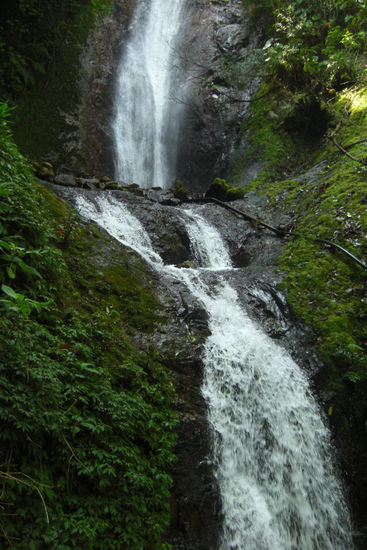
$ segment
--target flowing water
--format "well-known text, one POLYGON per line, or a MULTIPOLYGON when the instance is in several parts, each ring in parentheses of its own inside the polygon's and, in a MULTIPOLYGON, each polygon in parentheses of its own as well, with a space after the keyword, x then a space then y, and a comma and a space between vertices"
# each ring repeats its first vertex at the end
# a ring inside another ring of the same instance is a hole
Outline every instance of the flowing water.
POLYGON ((208 313, 211 334, 207 340, 203 357, 204 377, 202 391, 208 406, 208 415, 213 437, 213 463, 221 495, 223 519, 219 550, 352 550, 350 519, 340 484, 334 472, 329 433, 322 420, 319 409, 310 392, 307 378, 289 355, 255 325, 241 305, 236 290, 227 282, 232 269, 229 253, 218 231, 204 219, 200 208, 181 212, 198 269, 182 269, 172 266, 165 266, 157 253, 153 250, 150 239, 140 222, 111 194, 104 194, 91 201, 85 196, 78 196, 77 205, 80 212, 106 229, 115 238, 139 252, 162 276, 166 273, 184 283, 201 303, 208 313))
MULTIPOLYGON (((86 194, 77 195, 77 206, 81 214, 96 222, 122 243, 131 247, 144 257, 161 275, 181 281, 208 312, 210 335, 207 339, 203 356, 204 374, 202 392, 206 400, 213 443, 212 461, 220 492, 223 516, 219 545, 220 550, 352 550, 350 518, 339 481, 334 471, 330 438, 316 402, 311 394, 307 377, 287 353, 265 334, 251 319, 241 304, 239 293, 246 293, 246 279, 243 275, 243 288, 235 290, 229 283, 233 269, 227 248, 218 231, 206 221, 200 208, 181 211, 197 269, 180 269, 174 266, 165 266, 161 258, 153 249, 149 236, 140 222, 114 194, 106 192, 92 199, 86 194)), ((137 4, 128 42, 123 54, 118 73, 115 105, 116 115, 113 128, 115 138, 117 179, 149 188, 154 186, 169 187, 174 174, 180 107, 169 99, 173 87, 177 85, 177 73, 175 69, 175 48, 181 32, 185 0, 140 0, 137 4)))
POLYGON ((181 106, 171 98, 175 95, 174 90, 178 85, 176 65, 179 63, 175 49, 184 17, 183 13, 185 0, 143 0, 138 2, 130 32, 130 37, 123 53, 118 72, 115 102, 116 114, 113 125, 113 129, 116 153, 116 180, 131 183, 137 183, 140 187, 147 188, 158 186, 168 189, 173 183, 181 106))

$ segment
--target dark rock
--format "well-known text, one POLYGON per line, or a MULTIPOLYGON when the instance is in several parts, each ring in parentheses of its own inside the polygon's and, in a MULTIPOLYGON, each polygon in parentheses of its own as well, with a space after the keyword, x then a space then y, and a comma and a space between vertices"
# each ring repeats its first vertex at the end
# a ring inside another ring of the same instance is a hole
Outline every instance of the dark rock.
POLYGON ((69 174, 59 174, 55 176, 54 181, 55 184, 73 187, 77 185, 76 178, 73 176, 69 174))
POLYGON ((227 169, 229 160, 233 153, 233 145, 239 136, 241 128, 240 122, 248 112, 253 97, 260 83, 260 79, 255 77, 239 83, 233 75, 227 77, 223 57, 223 53, 229 53, 238 59, 248 59, 250 72, 250 60, 256 58, 256 52, 262 45, 265 39, 264 27, 259 19, 257 26, 250 31, 242 0, 233 0, 229 2, 202 2, 194 8, 184 39, 183 55, 191 84, 185 97, 181 98, 186 105, 183 124, 178 146, 177 176, 191 192, 205 191, 216 176, 224 174, 227 169), (207 72, 203 71, 203 67, 207 67, 207 72))
POLYGON ((44 161, 38 163, 34 163, 35 170, 36 176, 40 178, 40 179, 44 179, 48 181, 53 182, 54 175, 54 169, 51 163, 44 161))
POLYGON ((99 185, 99 180, 96 178, 84 178, 82 177, 77 179, 77 181, 81 187, 90 188, 88 189, 95 190, 99 185))
POLYGON ((140 188, 139 186, 133 187, 134 186, 129 186, 127 189, 128 192, 136 196, 143 197, 144 195, 144 189, 140 188))
POLYGON ((105 183, 105 188, 108 189, 118 189, 118 184, 116 182, 110 181, 105 183))
POLYGON ((149 200, 156 202, 161 202, 164 195, 165 195, 164 191, 160 188, 153 188, 146 190, 144 194, 149 200))
POLYGON ((187 268, 185 269, 193 268, 193 269, 197 267, 195 263, 191 260, 187 260, 183 262, 182 263, 177 265, 177 267, 182 268, 187 268))
POLYGON ((237 23, 234 23, 220 27, 217 32, 217 42, 218 46, 222 52, 227 52, 239 50, 242 46, 246 45, 246 40, 247 42, 249 38, 248 33, 246 26, 243 21, 241 24, 237 23))
POLYGON ((161 200, 161 204, 163 205, 172 206, 178 206, 181 202, 181 200, 168 195, 167 193, 166 197, 161 200))
POLYGON ((244 189, 233 186, 227 183, 224 179, 216 178, 207 191, 205 196, 215 198, 223 202, 231 201, 243 198, 244 194, 245 194, 244 189))

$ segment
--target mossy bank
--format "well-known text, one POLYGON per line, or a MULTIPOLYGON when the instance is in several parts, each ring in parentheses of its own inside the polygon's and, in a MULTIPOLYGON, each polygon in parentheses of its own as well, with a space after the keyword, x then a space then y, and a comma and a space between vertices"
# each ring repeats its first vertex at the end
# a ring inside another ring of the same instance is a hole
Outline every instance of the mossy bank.
POLYGON ((166 368, 154 347, 137 344, 136 333, 149 334, 164 321, 164 311, 150 289, 156 285, 144 264, 136 254, 129 252, 91 224, 85 223, 62 202, 34 180, 30 167, 19 153, 7 128, 4 109, 1 131, 1 170, 0 207, 3 220, 0 227, 1 282, 0 363, 0 453, 2 490, 0 504, 0 538, 2 547, 37 549, 42 547, 64 549, 79 548, 164 549, 162 533, 169 519, 170 471, 174 458, 176 415, 173 411, 175 393, 166 368))

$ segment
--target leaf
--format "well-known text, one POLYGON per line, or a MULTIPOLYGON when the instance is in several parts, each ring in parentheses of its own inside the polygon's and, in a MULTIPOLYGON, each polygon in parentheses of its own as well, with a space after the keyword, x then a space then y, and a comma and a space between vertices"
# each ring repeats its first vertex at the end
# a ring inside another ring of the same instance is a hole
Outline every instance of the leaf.
POLYGON ((15 258, 14 260, 25 273, 27 273, 35 275, 39 277, 41 277, 40 273, 34 268, 28 265, 22 260, 19 258, 15 258))
POLYGON ((8 243, 2 240, 0 240, 0 247, 2 247, 6 249, 7 250, 11 250, 12 248, 12 246, 8 243))
POLYGON ((10 187, 14 184, 8 183, 1 183, 0 186, 0 195, 10 195, 14 193, 14 190, 10 187))
POLYGON ((14 279, 16 275, 16 266, 13 264, 11 264, 6 266, 6 270, 9 278, 12 279, 14 279))
MULTIPOLYGON (((12 289, 12 288, 4 284, 3 283, 1 289, 2 287, 3 292, 12 298, 16 299, 17 301, 18 297, 19 296, 23 296, 18 294, 12 289)), ((24 296, 23 297, 24 299, 24 296)))

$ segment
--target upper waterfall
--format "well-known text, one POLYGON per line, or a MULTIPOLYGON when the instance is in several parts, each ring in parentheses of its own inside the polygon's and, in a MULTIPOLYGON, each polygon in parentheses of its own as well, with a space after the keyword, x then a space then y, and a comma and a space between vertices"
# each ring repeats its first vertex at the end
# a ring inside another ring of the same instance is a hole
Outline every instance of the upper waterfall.
POLYGON ((183 107, 172 99, 173 89, 177 84, 177 66, 175 48, 183 18, 182 14, 185 0, 151 0, 150 2, 142 1, 138 3, 130 31, 130 37, 123 53, 118 71, 115 99, 115 115, 113 126, 115 149, 116 179, 130 183, 135 183, 144 188, 159 186, 166 189, 171 185, 174 174, 180 112, 183 107))

